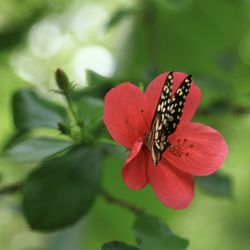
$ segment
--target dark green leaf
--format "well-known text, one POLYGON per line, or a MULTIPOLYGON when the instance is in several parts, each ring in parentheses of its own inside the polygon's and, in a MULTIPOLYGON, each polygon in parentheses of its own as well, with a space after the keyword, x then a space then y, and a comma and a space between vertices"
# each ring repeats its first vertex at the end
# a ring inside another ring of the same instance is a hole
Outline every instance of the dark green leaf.
POLYGON ((66 149, 72 146, 72 142, 53 138, 44 137, 42 138, 32 138, 26 139, 12 146, 7 152, 10 156, 19 161, 30 161, 41 160, 53 155, 66 149))
POLYGON ((43 162, 40 167, 31 173, 28 178, 24 187, 23 210, 26 218, 33 229, 46 231, 55 230, 70 225, 75 222, 81 217, 88 212, 93 203, 98 192, 101 173, 100 166, 100 154, 96 149, 88 148, 81 146, 77 146, 63 156, 43 162))
POLYGON ((87 81, 89 86, 97 86, 95 87, 100 86, 101 88, 101 85, 106 85, 111 84, 113 83, 112 79, 105 77, 101 75, 100 75, 94 71, 90 70, 88 70, 86 71, 87 77, 87 81))
POLYGON ((173 234, 164 222, 155 217, 147 215, 141 215, 136 221, 134 227, 137 241, 139 246, 141 250, 150 250, 154 249, 161 250, 182 250, 187 249, 188 241, 177 236, 173 234))
POLYGON ((108 91, 113 87, 115 86, 116 82, 113 80, 109 78, 104 77, 91 70, 87 70, 86 75, 87 73, 87 81, 89 86, 86 90, 92 95, 90 96, 96 97, 103 98, 108 91))
MULTIPOLYGON (((120 159, 125 160, 128 155, 128 150, 126 149, 122 146, 114 143, 114 144, 105 143, 105 140, 102 140, 104 141, 100 141, 102 142, 102 146, 101 146, 104 153, 107 153, 112 155, 120 159)), ((108 143, 108 140, 107 141, 108 143)))
POLYGON ((230 177, 226 175, 223 175, 219 173, 215 173, 215 174, 208 176, 196 177, 196 183, 205 191, 213 195, 214 195, 222 197, 230 197, 232 194, 232 185, 230 177))
POLYGON ((102 76, 98 74, 93 71, 89 70, 87 70, 87 76, 88 86, 83 89, 84 90, 72 91, 72 93, 70 95, 72 100, 76 101, 83 98, 85 96, 90 96, 99 98, 103 99, 103 98, 108 91, 113 87, 114 87, 117 82, 113 80, 102 76))
POLYGON ((121 8, 117 10, 112 16, 106 25, 106 28, 109 29, 115 27, 117 25, 126 18, 130 16, 131 16, 136 13, 136 9, 132 8, 121 8))
POLYGON ((67 114, 64 108, 42 97, 35 92, 31 90, 26 89, 22 89, 15 94, 13 98, 13 106, 14 122, 17 129, 22 130, 38 127, 46 127, 57 128, 57 123, 63 120, 67 120, 67 114))
POLYGON ((123 242, 113 241, 114 242, 110 242, 103 245, 100 250, 140 250, 137 247, 131 246, 124 243, 123 242))
POLYGON ((83 95, 80 99, 80 96, 76 102, 75 100, 76 111, 77 109, 78 116, 83 123, 84 128, 83 135, 85 137, 91 138, 90 137, 94 135, 95 135, 95 137, 105 132, 102 121, 103 107, 103 101, 99 98, 88 96, 83 95))
POLYGON ((102 121, 103 105, 103 101, 98 98, 91 97, 87 96, 85 96, 77 101, 77 111, 79 115, 84 122, 86 125, 86 123, 90 123, 92 127, 96 125, 102 121))

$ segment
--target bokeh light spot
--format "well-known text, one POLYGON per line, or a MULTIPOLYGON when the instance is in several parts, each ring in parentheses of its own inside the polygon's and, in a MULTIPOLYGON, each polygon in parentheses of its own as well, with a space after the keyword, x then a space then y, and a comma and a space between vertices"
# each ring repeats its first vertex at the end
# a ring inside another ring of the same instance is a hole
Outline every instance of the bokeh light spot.
POLYGON ((28 37, 29 45, 32 51, 36 56, 41 58, 45 58, 45 59, 53 56, 60 51, 63 46, 66 39, 66 34, 65 36, 56 21, 48 20, 44 20, 34 25, 30 31, 28 37))
POLYGON ((110 77, 114 72, 115 68, 115 64, 114 59, 110 51, 109 52, 106 48, 99 46, 89 46, 81 49, 77 52, 73 60, 73 64, 75 75, 76 73, 76 78, 81 82, 86 83, 86 74, 85 70, 88 69, 92 70, 99 74, 103 76, 110 77))

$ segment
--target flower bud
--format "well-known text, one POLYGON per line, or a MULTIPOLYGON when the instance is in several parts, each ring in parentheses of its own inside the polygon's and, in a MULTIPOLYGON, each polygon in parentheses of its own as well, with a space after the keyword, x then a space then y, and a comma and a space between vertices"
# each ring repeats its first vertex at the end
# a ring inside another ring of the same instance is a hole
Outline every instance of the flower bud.
POLYGON ((58 68, 56 71, 55 75, 56 79, 56 82, 59 88, 59 89, 63 91, 63 93, 68 93, 70 89, 71 85, 69 81, 68 77, 64 71, 58 68))

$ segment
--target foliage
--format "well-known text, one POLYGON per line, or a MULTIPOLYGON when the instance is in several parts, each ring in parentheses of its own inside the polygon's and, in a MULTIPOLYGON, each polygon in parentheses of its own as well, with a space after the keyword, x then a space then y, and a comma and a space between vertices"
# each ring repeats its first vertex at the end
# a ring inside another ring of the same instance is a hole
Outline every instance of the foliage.
MULTIPOLYGON (((75 223, 90 210, 95 199, 99 192, 101 177, 101 159, 105 151, 102 145, 114 152, 114 144, 109 145, 105 130, 96 129, 100 127, 103 102, 97 97, 91 97, 91 93, 75 91, 64 72, 58 69, 56 73, 56 77, 60 91, 59 93, 64 96, 68 109, 48 100, 32 90, 24 89, 16 93, 13 98, 13 113, 17 132, 23 133, 23 138, 12 142, 7 148, 8 155, 21 162, 40 161, 39 166, 31 171, 24 183, 22 190, 23 194, 23 213, 32 229, 43 231, 53 231, 75 223), (25 131, 44 127, 56 129, 68 137, 67 141, 54 137, 35 137, 25 131)), ((135 234, 139 249, 146 250, 153 248, 177 250, 186 249, 188 242, 174 235, 163 222, 152 216, 142 214, 135 209, 137 219, 134 226, 135 234)), ((229 192, 229 184, 221 177, 214 178, 204 177, 200 179, 200 185, 208 191, 222 195, 229 192), (210 185, 214 187, 209 189, 210 185)), ((104 245, 101 249, 138 249, 120 242, 112 242, 104 245)), ((98 79, 102 78, 96 74, 89 72, 98 79)), ((116 198, 106 198, 116 203, 116 198)), ((102 88, 106 88, 104 83, 102 88)))
MULTIPOLYGON (((133 230, 127 230, 131 218, 126 214, 113 223, 114 238, 104 234, 99 239, 107 243, 102 246, 101 250, 110 250, 187 249, 190 240, 190 248, 195 249, 194 242, 204 242, 206 249, 216 248, 212 244, 218 222, 224 223, 224 231, 219 237, 221 241, 220 247, 235 247, 230 242, 237 237, 237 246, 248 246, 249 206, 247 189, 244 185, 248 180, 247 167, 249 163, 247 135, 249 131, 249 63, 249 43, 248 16, 249 4, 243 1, 234 1, 158 0, 137 1, 131 4, 124 3, 123 7, 106 0, 113 12, 103 24, 104 32, 97 32, 101 37, 95 37, 90 41, 70 41, 63 49, 67 52, 47 58, 42 58, 40 64, 27 64, 26 68, 46 75, 44 68, 48 67, 50 71, 43 83, 51 89, 49 93, 30 86, 16 76, 13 71, 18 72, 13 65, 13 55, 30 43, 30 34, 36 24, 45 17, 60 22, 62 30, 69 26, 66 18, 70 8, 68 2, 56 0, 48 4, 45 0, 38 3, 31 1, 25 1, 21 4, 16 1, 10 1, 3 10, 8 10, 1 20, 0 31, 1 90, 1 106, 3 107, 1 133, 3 140, 7 140, 3 148, 4 157, 1 158, 1 195, 20 192, 15 201, 14 209, 19 205, 28 225, 35 231, 50 232, 68 228, 84 218, 100 220, 100 224, 105 229, 112 220, 112 208, 109 218, 100 218, 97 211, 104 217, 105 205, 98 200, 100 196, 115 205, 122 195, 134 205, 143 206, 147 212, 132 212, 133 230), (203 92, 203 100, 199 113, 199 119, 218 128, 230 143, 230 150, 233 155, 225 165, 222 171, 208 177, 196 177, 197 186, 203 193, 197 195, 199 201, 186 212, 177 213, 164 208, 156 201, 148 190, 131 195, 122 185, 117 175, 121 165, 127 154, 125 150, 111 141, 102 123, 103 99, 108 90, 126 80, 133 82, 142 88, 157 74, 170 69, 194 74, 195 80, 203 92), (64 59, 72 52, 70 44, 84 46, 89 43, 103 44, 113 52, 117 63, 116 71, 112 77, 104 76, 91 69, 86 70, 87 86, 81 88, 72 81, 76 77, 68 77, 64 71, 56 70, 57 90, 52 93, 50 79, 52 75, 51 71, 56 69, 55 65, 62 65, 69 69, 68 65, 72 58, 64 59), (172 233, 165 222, 179 234, 186 238, 189 233, 182 229, 182 223, 192 225, 186 228, 197 227, 200 232, 215 232, 209 237, 190 237, 189 241, 172 233), (205 215, 211 208, 218 206, 222 209, 213 218, 214 229, 204 225, 211 219, 205 215), (108 200, 101 191, 106 186, 119 196, 108 200), (228 201, 223 198, 233 198, 235 192, 240 195, 237 202, 233 201, 229 212, 226 205, 228 201), (202 211, 202 218, 191 211, 202 211), (221 199, 207 198, 206 193, 221 199), (193 226, 193 219, 201 223, 193 226), (232 181, 237 178, 235 190, 232 181), (106 168, 111 162, 114 169, 106 168), (10 101, 12 109, 10 114, 8 107, 10 101), (13 128, 9 118, 12 114, 13 128), (235 236, 231 241, 227 235, 235 236)), ((94 248, 100 247, 102 243, 98 240, 94 248)), ((89 228, 91 238, 97 237, 89 228)), ((1 196, 3 205, 6 200, 1 196)))

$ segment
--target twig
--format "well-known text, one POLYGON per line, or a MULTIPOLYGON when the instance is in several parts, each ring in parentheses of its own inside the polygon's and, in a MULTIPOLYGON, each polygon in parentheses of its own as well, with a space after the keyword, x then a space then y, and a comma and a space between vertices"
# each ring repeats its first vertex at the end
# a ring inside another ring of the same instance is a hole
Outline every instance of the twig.
POLYGON ((83 123, 79 118, 76 111, 75 110, 73 106, 72 102, 68 93, 63 94, 65 95, 65 98, 67 102, 69 109, 72 115, 76 122, 76 123, 80 128, 81 129, 82 129, 83 123))
POLYGON ((122 200, 109 194, 109 193, 102 188, 100 191, 100 195, 109 202, 117 205, 121 207, 125 208, 129 210, 136 215, 140 215, 144 213, 144 211, 143 209, 136 206, 135 205, 128 202, 124 200, 122 200))
POLYGON ((24 182, 19 182, 5 186, 1 188, 0 189, 0 195, 11 194, 21 191, 24 185, 24 182))

